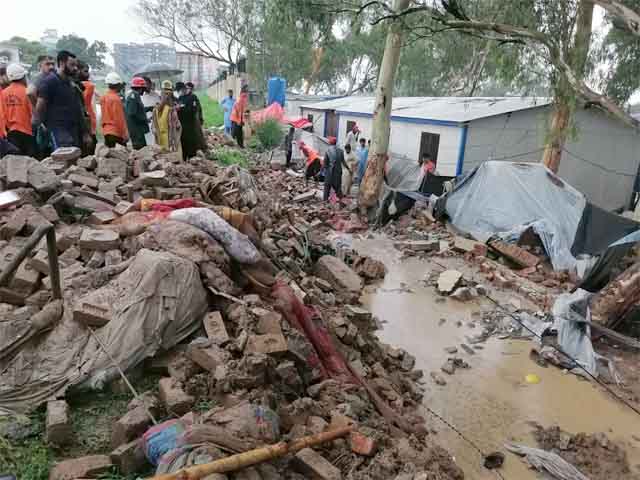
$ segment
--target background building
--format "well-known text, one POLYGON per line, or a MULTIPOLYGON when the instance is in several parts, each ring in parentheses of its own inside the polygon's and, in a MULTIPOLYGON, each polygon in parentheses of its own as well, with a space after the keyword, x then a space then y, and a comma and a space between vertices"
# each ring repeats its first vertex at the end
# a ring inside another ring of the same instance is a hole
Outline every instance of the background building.
POLYGON ((176 52, 174 48, 160 43, 147 43, 143 44, 131 43, 116 43, 114 46, 114 52, 113 54, 116 72, 124 78, 130 78, 135 72, 143 67, 147 64, 157 62, 167 64, 172 67, 176 67, 176 52))
POLYGON ((185 82, 191 81, 195 84, 196 88, 204 88, 209 86, 217 77, 217 73, 219 64, 216 60, 196 54, 188 52, 176 52, 176 68, 183 70, 182 79, 185 82))
MULTIPOLYGON (((540 162, 547 139, 551 105, 550 99, 526 97, 395 97, 392 104, 389 152, 394 156, 404 158, 408 162, 415 162, 427 152, 436 163, 437 172, 444 176, 458 175, 471 171, 486 160, 501 160, 523 162, 540 162)), ((602 208, 612 210, 629 206, 640 161, 640 136, 633 129, 596 108, 585 108, 576 108, 574 120, 577 133, 567 139, 562 155, 558 175, 586 195, 589 201, 602 208)), ((303 105, 300 109, 302 115, 313 123, 316 135, 337 136, 339 143, 343 144, 347 133, 356 122, 366 140, 371 137, 374 97, 345 97, 338 99, 303 105)))

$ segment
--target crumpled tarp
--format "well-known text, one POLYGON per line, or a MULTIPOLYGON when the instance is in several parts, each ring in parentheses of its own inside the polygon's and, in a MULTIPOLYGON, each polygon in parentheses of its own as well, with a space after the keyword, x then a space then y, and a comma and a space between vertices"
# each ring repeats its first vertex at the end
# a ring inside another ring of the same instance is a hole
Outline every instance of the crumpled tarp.
MULTIPOLYGON (((143 248, 136 256, 129 267, 122 274, 91 294, 111 299, 112 318, 108 324, 94 331, 123 371, 134 367, 161 349, 169 349, 190 335, 198 328, 207 308, 207 293, 202 285, 197 267, 193 263, 166 252, 154 252, 143 248)), ((53 330, 31 341, 18 351, 0 362, 0 411, 4 409, 20 413, 29 411, 48 400, 61 396, 71 385, 99 389, 118 376, 117 370, 86 327, 73 319, 73 306, 68 304, 63 317, 53 330)), ((6 328, 12 327, 0 321, 0 337, 4 337, 6 328)))
POLYGON ((230 256, 240 263, 249 264, 255 264, 262 258, 257 248, 253 245, 248 237, 240 232, 211 210, 204 208, 187 208, 171 212, 167 219, 183 222, 198 228, 209 234, 219 242, 230 256))
POLYGON ((540 164, 487 161, 482 164, 447 195, 445 209, 455 227, 470 234, 482 242, 495 235, 506 241, 512 241, 530 226, 540 238, 555 270, 574 269, 576 261, 571 251, 586 203, 585 196, 540 164))

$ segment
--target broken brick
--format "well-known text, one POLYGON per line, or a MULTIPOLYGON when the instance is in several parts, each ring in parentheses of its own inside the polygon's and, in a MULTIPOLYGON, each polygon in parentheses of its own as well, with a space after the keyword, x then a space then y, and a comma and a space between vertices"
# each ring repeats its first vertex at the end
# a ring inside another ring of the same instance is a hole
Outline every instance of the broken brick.
POLYGON ((94 212, 88 217, 87 223, 95 225, 101 225, 109 223, 116 219, 117 217, 115 213, 111 211, 101 211, 99 212, 94 212))
POLYGON ((351 432, 349 440, 351 451, 359 455, 366 456, 372 456, 376 453, 377 447, 375 440, 362 434, 358 432, 351 432))
POLYGON ((29 164, 32 159, 26 156, 12 155, 7 155, 5 159, 6 171, 6 180, 8 188, 13 188, 26 187, 29 185, 28 180, 28 172, 29 164))
POLYGON ((47 402, 46 425, 46 438, 47 442, 60 446, 67 445, 73 441, 73 431, 69 415, 69 406, 65 400, 52 400, 47 402))
POLYGON ((87 326, 98 327, 102 327, 111 321, 112 317, 112 312, 109 305, 101 304, 94 302, 79 300, 74 307, 73 312, 73 316, 74 320, 87 326))
POLYGON ((85 478, 95 478, 100 475, 111 471, 113 464, 109 456, 103 455, 92 455, 60 462, 54 465, 49 474, 49 480, 73 480, 85 478))
POLYGON ((216 345, 222 346, 229 342, 230 338, 228 334, 221 314, 217 312, 209 312, 205 317, 203 321, 205 330, 208 338, 213 341, 216 345))
POLYGON ((118 215, 122 216, 133 211, 135 211, 135 204, 132 203, 127 201, 120 201, 113 209, 112 211, 118 215))
POLYGON ((118 447, 142 435, 153 422, 146 409, 142 404, 129 411, 117 421, 112 426, 111 444, 112 448, 118 447))
POLYGON ((80 248, 88 250, 95 250, 106 251, 118 248, 120 242, 118 233, 111 230, 101 230, 83 229, 79 242, 80 248))
POLYGON ((310 448, 305 448, 297 453, 294 458, 294 465, 302 474, 314 479, 321 480, 341 480, 342 476, 340 470, 333 465, 318 453, 310 448))
POLYGON ((68 176, 68 180, 72 181, 74 184, 82 186, 87 186, 94 189, 98 189, 99 182, 97 178, 90 176, 85 176, 77 174, 72 174, 68 176))
POLYGON ((288 349, 287 342, 284 336, 280 333, 278 334, 250 335, 244 350, 246 354, 256 353, 273 354, 286 352, 288 349))
POLYGON ((159 397, 169 412, 178 415, 182 415, 191 410, 195 402, 195 398, 185 393, 180 382, 170 377, 166 377, 159 380, 159 397))
POLYGON ((127 476, 137 473, 144 469, 148 464, 142 444, 142 443, 139 439, 121 445, 111 452, 110 456, 111 460, 118 468, 120 474, 127 476))

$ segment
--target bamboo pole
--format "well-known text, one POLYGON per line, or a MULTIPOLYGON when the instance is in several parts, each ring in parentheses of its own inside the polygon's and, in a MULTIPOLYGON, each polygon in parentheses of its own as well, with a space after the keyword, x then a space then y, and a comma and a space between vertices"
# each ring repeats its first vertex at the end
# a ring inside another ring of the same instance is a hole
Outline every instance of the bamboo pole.
POLYGON ((289 443, 283 442, 234 455, 205 464, 192 466, 174 473, 157 475, 146 480, 197 480, 214 473, 225 473, 232 472, 283 456, 287 454, 294 453, 306 448, 316 446, 345 436, 352 431, 352 426, 337 429, 298 439, 289 443))

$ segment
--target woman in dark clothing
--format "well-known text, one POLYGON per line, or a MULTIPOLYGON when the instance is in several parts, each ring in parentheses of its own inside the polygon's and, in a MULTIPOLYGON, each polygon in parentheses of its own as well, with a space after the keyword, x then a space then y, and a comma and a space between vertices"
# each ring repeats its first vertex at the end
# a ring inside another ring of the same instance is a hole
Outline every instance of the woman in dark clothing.
POLYGON ((185 161, 195 156, 202 143, 202 138, 200 118, 199 119, 201 110, 198 98, 189 90, 183 82, 176 83, 176 89, 180 94, 178 101, 179 106, 178 113, 179 119, 182 126, 181 141, 183 156, 185 161))

